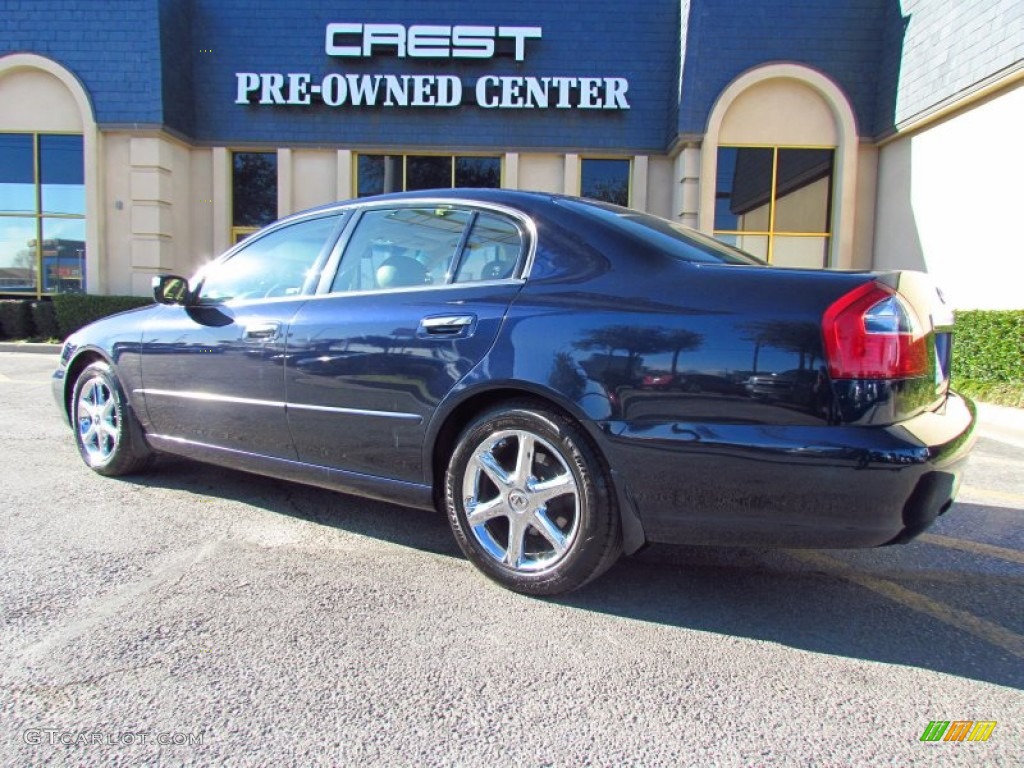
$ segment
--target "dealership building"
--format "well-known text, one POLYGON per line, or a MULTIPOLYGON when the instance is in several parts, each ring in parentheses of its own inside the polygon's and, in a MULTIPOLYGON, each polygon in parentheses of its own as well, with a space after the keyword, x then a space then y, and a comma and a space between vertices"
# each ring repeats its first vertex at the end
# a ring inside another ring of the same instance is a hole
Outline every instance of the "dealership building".
POLYGON ((1014 0, 673 0, 503 3, 323 0, 0 0, 0 296, 37 296, 69 291, 142 295, 158 273, 188 274, 257 228, 290 213, 327 202, 390 191, 453 187, 503 187, 600 198, 682 222, 785 267, 927 269, 959 308, 1024 308, 1024 251, 1012 228, 1024 210, 1024 3, 1014 0))

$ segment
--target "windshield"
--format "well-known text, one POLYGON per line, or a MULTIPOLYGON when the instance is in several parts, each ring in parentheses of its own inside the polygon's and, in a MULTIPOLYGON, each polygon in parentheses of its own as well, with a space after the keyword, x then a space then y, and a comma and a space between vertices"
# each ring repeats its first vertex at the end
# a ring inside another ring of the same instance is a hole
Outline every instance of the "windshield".
POLYGON ((564 199, 557 201, 586 215, 595 216, 634 237, 640 239, 667 254, 688 262, 719 264, 766 265, 761 259, 681 225, 665 219, 603 202, 587 200, 564 199))

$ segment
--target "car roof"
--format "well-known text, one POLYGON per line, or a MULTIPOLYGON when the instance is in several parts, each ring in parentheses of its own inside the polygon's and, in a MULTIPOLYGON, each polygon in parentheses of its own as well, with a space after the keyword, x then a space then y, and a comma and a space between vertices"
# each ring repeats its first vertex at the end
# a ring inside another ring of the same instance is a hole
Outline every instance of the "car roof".
POLYGON ((525 212, 534 210, 545 203, 551 203, 561 196, 540 192, 484 188, 443 188, 383 194, 335 202, 298 212, 282 220, 368 205, 377 205, 390 203, 414 203, 418 201, 443 199, 456 201, 490 203, 519 209, 525 212))

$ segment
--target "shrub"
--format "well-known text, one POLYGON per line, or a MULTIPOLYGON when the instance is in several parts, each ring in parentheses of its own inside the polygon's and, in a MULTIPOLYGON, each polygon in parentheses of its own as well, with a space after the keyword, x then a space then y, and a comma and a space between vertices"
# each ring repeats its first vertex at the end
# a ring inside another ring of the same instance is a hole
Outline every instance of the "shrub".
POLYGON ((34 331, 32 318, 31 303, 29 299, 6 299, 0 301, 0 334, 3 338, 22 339, 31 337, 34 331))
POLYGON ((957 312, 953 351, 952 385, 960 392, 976 399, 995 404, 1024 408, 1024 310, 1000 311, 974 311, 957 312))
POLYGON ((61 336, 53 302, 49 300, 38 300, 31 302, 32 319, 35 329, 35 335, 42 340, 52 339, 61 336))
POLYGON ((53 296, 53 301, 60 337, 64 338, 80 328, 94 321, 113 314, 135 308, 152 304, 152 298, 133 296, 107 296, 83 294, 61 294, 53 296))
POLYGON ((953 378, 993 382, 1024 382, 1024 310, 996 311, 974 311, 957 312, 953 352, 953 378))

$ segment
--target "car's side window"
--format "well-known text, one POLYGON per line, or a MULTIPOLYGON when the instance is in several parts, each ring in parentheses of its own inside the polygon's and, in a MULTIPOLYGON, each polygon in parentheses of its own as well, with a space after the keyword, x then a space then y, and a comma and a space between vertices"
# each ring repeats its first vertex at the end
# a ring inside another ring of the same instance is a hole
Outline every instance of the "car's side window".
POLYGON ((332 292, 375 290, 445 284, 471 214, 466 211, 443 207, 439 208, 403 208, 387 210, 370 210, 363 213, 347 246, 338 272, 331 287, 332 292))
POLYGON ((505 217, 487 213, 480 213, 474 222, 454 278, 455 283, 513 278, 522 248, 522 235, 518 227, 505 217))
POLYGON ((338 220, 338 216, 328 216, 299 222, 258 237, 224 261, 213 265, 202 276, 198 299, 207 303, 218 303, 234 299, 251 299, 296 296, 311 292, 315 286, 316 269, 325 250, 331 245, 338 220))

